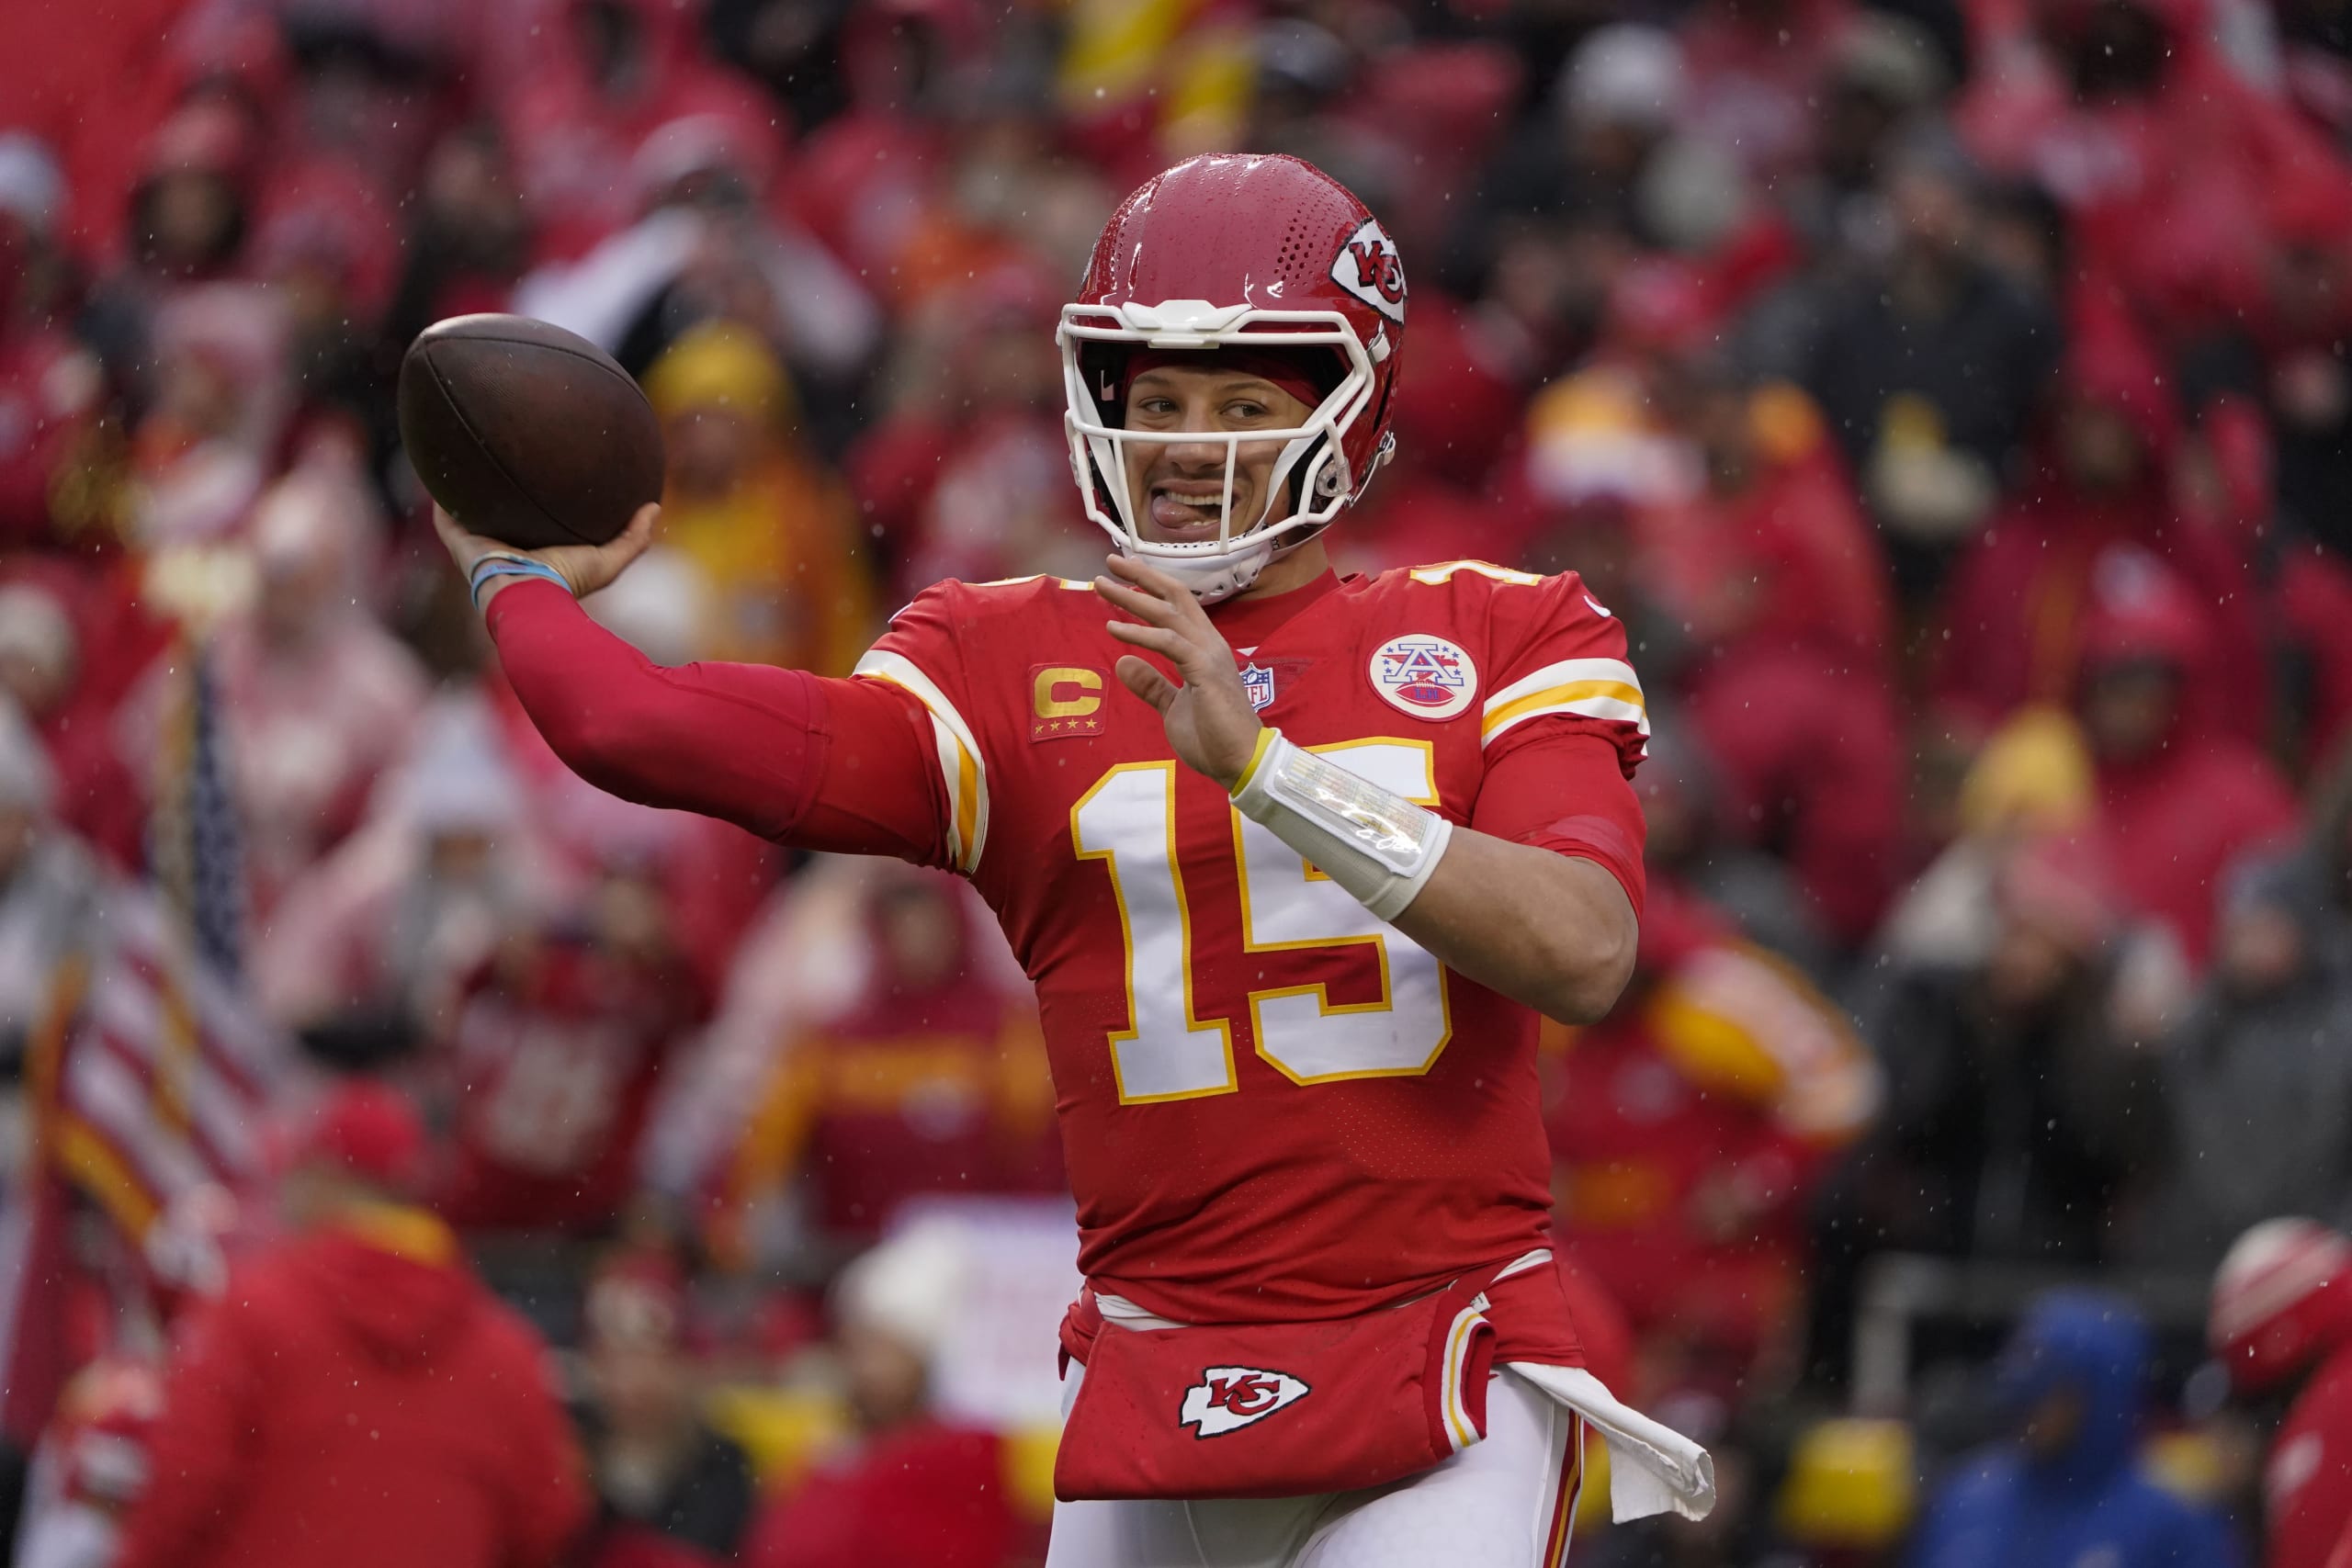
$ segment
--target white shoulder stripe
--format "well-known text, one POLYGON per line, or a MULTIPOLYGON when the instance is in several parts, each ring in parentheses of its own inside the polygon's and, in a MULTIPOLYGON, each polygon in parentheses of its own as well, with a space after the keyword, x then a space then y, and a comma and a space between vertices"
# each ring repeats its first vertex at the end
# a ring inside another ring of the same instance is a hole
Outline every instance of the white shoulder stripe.
POLYGON ((929 712, 948 804, 947 837, 950 855, 957 868, 968 875, 977 868, 984 850, 989 820, 987 784, 983 756, 971 729, 936 683, 905 656, 879 649, 868 651, 855 665, 852 675, 888 681, 912 693, 929 712))
POLYGON ((1630 665, 1621 660, 1600 658, 1565 660, 1542 668, 1487 695, 1483 711, 1490 715, 1517 699, 1536 692, 1568 683, 1589 681, 1607 682, 1629 686, 1639 692, 1639 679, 1630 665))
POLYGON ((1481 746, 1488 745, 1519 724, 1548 715, 1570 715, 1629 724, 1645 738, 1649 732, 1645 699, 1633 669, 1619 660, 1590 658, 1556 661, 1512 682, 1488 696, 1482 708, 1481 746))

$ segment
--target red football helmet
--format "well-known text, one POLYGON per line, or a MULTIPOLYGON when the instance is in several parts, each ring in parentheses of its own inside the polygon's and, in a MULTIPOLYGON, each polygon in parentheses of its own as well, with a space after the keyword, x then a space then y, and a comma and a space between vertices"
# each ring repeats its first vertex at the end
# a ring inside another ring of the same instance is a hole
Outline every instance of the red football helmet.
POLYGON ((1097 242, 1077 301, 1064 307, 1057 339, 1063 359, 1072 468, 1088 514, 1130 556, 1142 556, 1184 578, 1205 602, 1244 590, 1275 554, 1296 547, 1357 497, 1392 451, 1391 393, 1400 362, 1407 289, 1396 245, 1362 202, 1323 172, 1290 155, 1231 154, 1193 157, 1149 180, 1119 206, 1097 242), (1126 360, 1136 349, 1213 351, 1240 344, 1308 361, 1321 401, 1297 428, 1225 434, 1128 431, 1121 427, 1126 360), (1217 538, 1183 542, 1147 540, 1138 529, 1123 459, 1125 443, 1189 444, 1219 440, 1226 444, 1224 516, 1217 538), (1283 443, 1259 516, 1238 520, 1230 514, 1235 468, 1243 441, 1283 443), (1276 516, 1275 497, 1291 497, 1291 511, 1276 516))
POLYGON ((2352 1240, 2309 1219, 2287 1218, 2257 1223, 2233 1244, 2217 1271, 2209 1315, 2208 1344, 2239 1390, 2253 1393, 2278 1384, 2340 1343, 2352 1343, 2352 1240))

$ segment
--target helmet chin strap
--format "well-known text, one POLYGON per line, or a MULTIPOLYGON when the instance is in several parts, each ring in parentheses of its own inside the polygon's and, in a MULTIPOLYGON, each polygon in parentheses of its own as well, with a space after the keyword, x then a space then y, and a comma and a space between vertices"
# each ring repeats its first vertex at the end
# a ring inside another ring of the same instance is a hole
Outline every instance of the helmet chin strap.
POLYGON ((1123 540, 1120 552, 1129 558, 1141 559, 1182 581, 1203 604, 1214 604, 1249 589, 1270 561, 1287 550, 1278 551, 1271 540, 1262 540, 1228 553, 1214 556, 1175 558, 1143 554, 1123 540))

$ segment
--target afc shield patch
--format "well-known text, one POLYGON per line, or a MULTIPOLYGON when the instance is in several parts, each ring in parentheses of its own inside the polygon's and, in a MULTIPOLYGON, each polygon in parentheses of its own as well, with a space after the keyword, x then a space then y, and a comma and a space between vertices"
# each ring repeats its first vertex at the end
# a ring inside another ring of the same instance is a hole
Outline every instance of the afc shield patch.
POLYGON ((1179 1426, 1194 1427, 1196 1438, 1205 1439, 1254 1423, 1309 1394, 1311 1388, 1301 1380, 1283 1372, 1242 1367, 1212 1367, 1204 1369, 1203 1382, 1187 1389, 1181 1404, 1179 1426))
POLYGON ((1464 711, 1476 697, 1478 680, 1474 661, 1464 649, 1446 639, 1425 634, 1408 634, 1385 642, 1374 652, 1368 672, 1373 689, 1392 706, 1413 716, 1434 721, 1447 720, 1464 711))
POLYGON ((1332 261, 1329 276, 1332 281, 1400 326, 1404 321, 1408 289, 1397 247, 1374 219, 1367 219, 1348 237, 1332 261))

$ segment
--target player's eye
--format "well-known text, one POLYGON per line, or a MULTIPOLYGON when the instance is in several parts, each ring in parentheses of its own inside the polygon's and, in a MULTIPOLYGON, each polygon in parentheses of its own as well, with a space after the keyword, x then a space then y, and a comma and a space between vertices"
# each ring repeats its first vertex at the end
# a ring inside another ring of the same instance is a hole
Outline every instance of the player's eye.
POLYGON ((1238 420, 1254 422, 1267 417, 1270 412, 1264 405, 1249 400, 1239 400, 1227 405, 1227 415, 1238 420))

